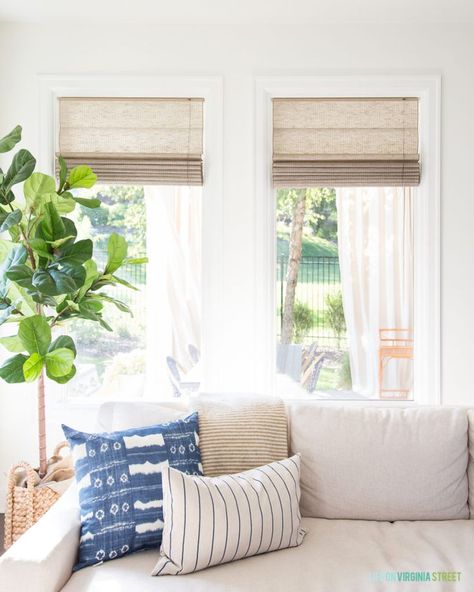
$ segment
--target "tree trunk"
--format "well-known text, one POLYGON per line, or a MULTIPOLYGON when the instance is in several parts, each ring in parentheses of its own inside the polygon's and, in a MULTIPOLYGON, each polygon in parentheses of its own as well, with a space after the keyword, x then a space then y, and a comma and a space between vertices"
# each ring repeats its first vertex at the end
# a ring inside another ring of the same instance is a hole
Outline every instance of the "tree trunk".
POLYGON ((39 377, 38 382, 38 423, 39 445, 39 453, 40 465, 39 474, 41 478, 46 474, 47 470, 46 438, 45 411, 45 385, 44 368, 43 368, 39 377))
POLYGON ((294 327, 294 308, 297 283, 302 251, 302 247, 303 229, 306 205, 306 189, 301 189, 297 191, 297 200, 294 208, 291 232, 289 246, 289 256, 286 283, 286 288, 283 315, 281 338, 281 344, 288 344, 292 342, 294 327))

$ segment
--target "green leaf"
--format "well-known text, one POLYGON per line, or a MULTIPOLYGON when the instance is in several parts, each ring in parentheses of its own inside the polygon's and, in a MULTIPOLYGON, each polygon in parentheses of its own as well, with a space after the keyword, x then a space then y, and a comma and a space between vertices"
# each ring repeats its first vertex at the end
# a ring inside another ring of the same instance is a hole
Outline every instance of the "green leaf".
POLYGON ((67 180, 68 184, 71 189, 76 188, 91 188, 95 184, 97 180, 97 176, 88 165, 81 165, 76 167, 75 167, 70 171, 69 176, 67 180))
POLYGON ((68 214, 75 210, 76 204, 75 200, 72 198, 72 194, 66 192, 59 196, 57 193, 52 193, 45 196, 46 200, 54 205, 60 214, 68 214))
POLYGON ((95 295, 94 295, 90 297, 96 298, 115 305, 121 312, 129 313, 132 317, 134 315, 133 314, 129 306, 123 302, 107 295, 102 293, 95 295))
POLYGON ((113 330, 111 327, 104 319, 100 318, 99 321, 100 325, 105 329, 110 332, 114 331, 113 330))
POLYGON ((75 283, 76 289, 80 289, 83 285, 86 278, 86 272, 85 268, 81 265, 71 265, 67 264, 62 266, 62 272, 68 275, 75 283))
POLYGON ((14 191, 9 190, 6 194, 0 194, 0 203, 6 205, 14 201, 15 200, 15 196, 13 192, 14 191))
POLYGON ((56 296, 69 293, 75 291, 77 288, 74 279, 68 274, 63 271, 60 271, 54 268, 50 268, 46 269, 37 269, 33 275, 32 283, 35 288, 43 294, 51 296, 56 296))
POLYGON ((25 379, 23 371, 23 366, 27 359, 28 359, 26 355, 22 354, 19 354, 6 360, 0 368, 0 377, 8 383, 12 384, 15 383, 21 383, 25 382, 25 379))
POLYGON ((19 265, 15 265, 9 268, 9 269, 5 274, 10 281, 16 282, 19 286, 27 288, 32 288, 32 283, 33 273, 32 269, 25 264, 21 264, 19 265))
POLYGON ((25 263, 27 259, 27 251, 23 245, 17 245, 13 246, 9 241, 0 241, 0 246, 5 249, 6 255, 0 267, 0 294, 4 294, 7 290, 8 278, 6 277, 6 273, 12 266, 25 263))
POLYGON ((74 242, 74 240, 77 236, 77 230, 75 225, 73 221, 68 218, 64 217, 61 218, 65 228, 65 236, 69 236, 74 238, 71 238, 71 242, 74 242))
POLYGON ((35 352, 31 354, 29 358, 24 362, 23 367, 23 372, 26 382, 32 382, 37 379, 40 375, 44 365, 44 359, 40 354, 35 352))
POLYGON ((51 330, 49 324, 43 316, 39 315, 35 315, 24 319, 20 322, 18 335, 22 342, 26 351, 31 354, 38 353, 43 356, 47 353, 51 340, 51 330))
POLYGON ((30 207, 35 207, 42 197, 55 192, 55 182, 52 176, 37 172, 31 175, 25 182, 23 188, 24 193, 27 204, 30 207))
POLYGON ((67 236, 64 223, 61 217, 60 217, 56 208, 53 203, 47 203, 45 206, 44 216, 40 226, 42 235, 40 238, 49 241, 53 241, 67 236))
POLYGON ((14 129, 5 136, 0 139, 0 153, 4 153, 9 151, 21 140, 21 136, 22 128, 19 124, 14 129))
POLYGON ((11 241, 15 243, 19 242, 20 238, 20 230, 18 226, 14 226, 10 228, 9 227, 8 231, 10 235, 11 239, 11 241))
POLYGON ((78 296, 78 300, 81 300, 97 278, 99 274, 98 275, 97 267, 96 263, 91 259, 87 260, 83 266, 86 272, 86 275, 82 286, 80 289, 78 296))
POLYGON ((135 291, 139 291, 140 290, 125 280, 121 279, 114 275, 111 275, 113 283, 119 284, 124 286, 135 291))
POLYGON ((69 265, 76 266, 86 262, 92 258, 93 248, 93 243, 89 238, 84 240, 81 240, 67 247, 61 249, 61 252, 58 261, 63 265, 69 265))
POLYGON ((145 257, 133 258, 129 258, 125 259, 124 263, 127 264, 138 265, 142 264, 146 264, 149 262, 148 257, 147 257, 143 256, 145 257))
POLYGON ((45 306, 54 307, 56 306, 56 301, 53 296, 46 295, 37 291, 29 291, 29 294, 34 302, 41 304, 45 306))
POLYGON ((73 340, 70 336, 66 335, 61 335, 54 340, 50 345, 49 352, 62 348, 66 348, 72 351, 75 357, 77 355, 77 351, 73 340))
POLYGON ((98 199, 90 199, 77 197, 73 197, 74 201, 81 205, 82 206, 89 208, 97 208, 101 206, 101 201, 98 199))
MULTIPOLYGON (((50 260, 54 258, 52 254, 51 254, 49 250, 48 243, 43 239, 39 238, 35 238, 30 240, 30 246, 36 253, 42 257, 50 260)), ((64 239, 59 239, 62 240, 64 239)))
POLYGON ((75 311, 79 311, 79 306, 75 301, 68 299, 66 299, 65 303, 67 307, 75 311))
POLYGON ((48 377, 49 378, 57 383, 62 384, 64 384, 68 382, 75 376, 76 372, 76 367, 73 365, 70 371, 67 375, 60 377, 55 377, 51 375, 48 371, 48 368, 46 368, 46 372, 48 377))
POLYGON ((6 214, 0 213, 0 233, 8 230, 19 223, 22 217, 22 212, 18 208, 12 212, 6 214))
POLYGON ((112 274, 121 266, 127 254, 127 244, 123 236, 119 235, 116 233, 112 233, 109 238, 108 243, 108 259, 104 274, 112 274))
POLYGON ((25 348, 24 348, 23 344, 17 334, 12 336, 9 336, 0 338, 0 343, 3 347, 9 351, 14 353, 18 353, 23 352, 25 348))
POLYGON ((59 239, 55 241, 44 241, 49 244, 50 244, 53 249, 56 249, 60 247, 64 244, 70 242, 70 240, 75 238, 75 236, 74 235, 70 235, 63 238, 59 239))
POLYGON ((139 289, 135 287, 125 280, 122 279, 110 274, 106 274, 97 278, 91 287, 91 290, 96 291, 100 289, 105 286, 114 286, 118 284, 126 287, 135 291, 139 291, 139 289))
POLYGON ((79 305, 79 309, 82 314, 95 314, 99 313, 103 308, 103 304, 97 299, 87 298, 82 300, 79 305))
POLYGON ((21 308, 22 313, 27 316, 34 315, 36 311, 36 307, 30 293, 26 289, 21 287, 14 283, 10 283, 8 289, 8 294, 17 309, 21 308))
POLYGON ((55 349, 47 353, 45 357, 48 375, 55 377, 61 377, 67 375, 71 370, 75 357, 74 353, 71 349, 63 347, 61 348, 55 349))
POLYGON ((59 173, 59 190, 61 190, 66 182, 67 176, 67 171, 68 171, 66 162, 64 158, 60 155, 59 154, 58 159, 58 160, 60 168, 59 173))
POLYGON ((12 186, 25 180, 32 174, 36 165, 36 160, 28 150, 22 149, 16 153, 8 170, 5 176, 4 183, 5 186, 9 191, 12 186))

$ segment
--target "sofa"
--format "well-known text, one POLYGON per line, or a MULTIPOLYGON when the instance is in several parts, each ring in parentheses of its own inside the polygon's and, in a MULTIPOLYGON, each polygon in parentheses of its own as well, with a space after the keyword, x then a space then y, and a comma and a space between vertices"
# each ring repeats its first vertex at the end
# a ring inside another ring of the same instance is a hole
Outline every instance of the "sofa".
MULTIPOLYGON (((158 550, 145 551, 72 573, 77 552, 80 526, 77 493, 74 487, 70 488, 45 516, 5 553, 0 562, 0 589, 4 592, 57 592, 125 592, 136 591, 237 592, 255 590, 262 592, 374 592, 398 590, 474 591, 474 428, 474 409, 438 407, 339 406, 313 401, 288 401, 289 451, 301 453, 301 499, 302 525, 308 532, 301 546, 248 558, 187 575, 155 577, 149 576, 160 554, 158 550)), ((107 431, 141 426, 173 419, 187 412, 185 403, 120 403, 103 404, 98 417, 98 428, 107 431)))

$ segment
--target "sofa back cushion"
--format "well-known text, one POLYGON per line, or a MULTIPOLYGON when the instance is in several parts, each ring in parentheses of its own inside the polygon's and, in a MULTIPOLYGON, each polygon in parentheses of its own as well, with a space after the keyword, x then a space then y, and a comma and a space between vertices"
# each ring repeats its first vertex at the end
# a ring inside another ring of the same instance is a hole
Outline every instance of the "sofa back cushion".
POLYGON ((468 409, 469 434, 468 432, 469 442, 469 458, 468 471, 469 493, 469 498, 470 518, 474 520, 474 409, 468 409))
POLYGON ((124 430, 132 428, 137 428, 176 420, 185 417, 189 412, 189 401, 186 398, 163 401, 145 401, 141 400, 133 401, 110 401, 106 402, 100 406, 97 419, 97 429, 101 431, 108 432, 124 430))
POLYGON ((341 519, 393 520, 430 520, 463 519, 469 517, 467 468, 468 462, 468 422, 466 410, 450 408, 422 408, 338 407, 296 402, 289 404, 290 428, 290 444, 292 453, 301 453, 301 508, 304 516, 341 519))

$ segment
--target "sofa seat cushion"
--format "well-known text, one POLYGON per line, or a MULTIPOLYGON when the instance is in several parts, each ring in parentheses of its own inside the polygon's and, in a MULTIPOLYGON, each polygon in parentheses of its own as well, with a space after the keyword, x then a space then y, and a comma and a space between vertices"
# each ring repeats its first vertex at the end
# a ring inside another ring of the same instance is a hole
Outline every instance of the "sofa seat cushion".
POLYGON ((149 576, 158 558, 158 551, 145 551, 97 566, 86 568, 75 573, 64 588, 63 592, 129 592, 134 589, 143 592, 234 592, 247 592, 252 589, 261 592, 299 592, 303 590, 342 592, 378 592, 388 590, 424 589, 426 585, 410 582, 389 584, 374 580, 387 572, 460 572, 460 582, 428 583, 429 590, 440 591, 472 592, 474 588, 474 564, 472 557, 474 546, 474 524, 468 520, 430 522, 389 522, 334 520, 304 518, 301 524, 309 531, 302 546, 248 558, 187 575, 162 577, 158 580, 149 576))

